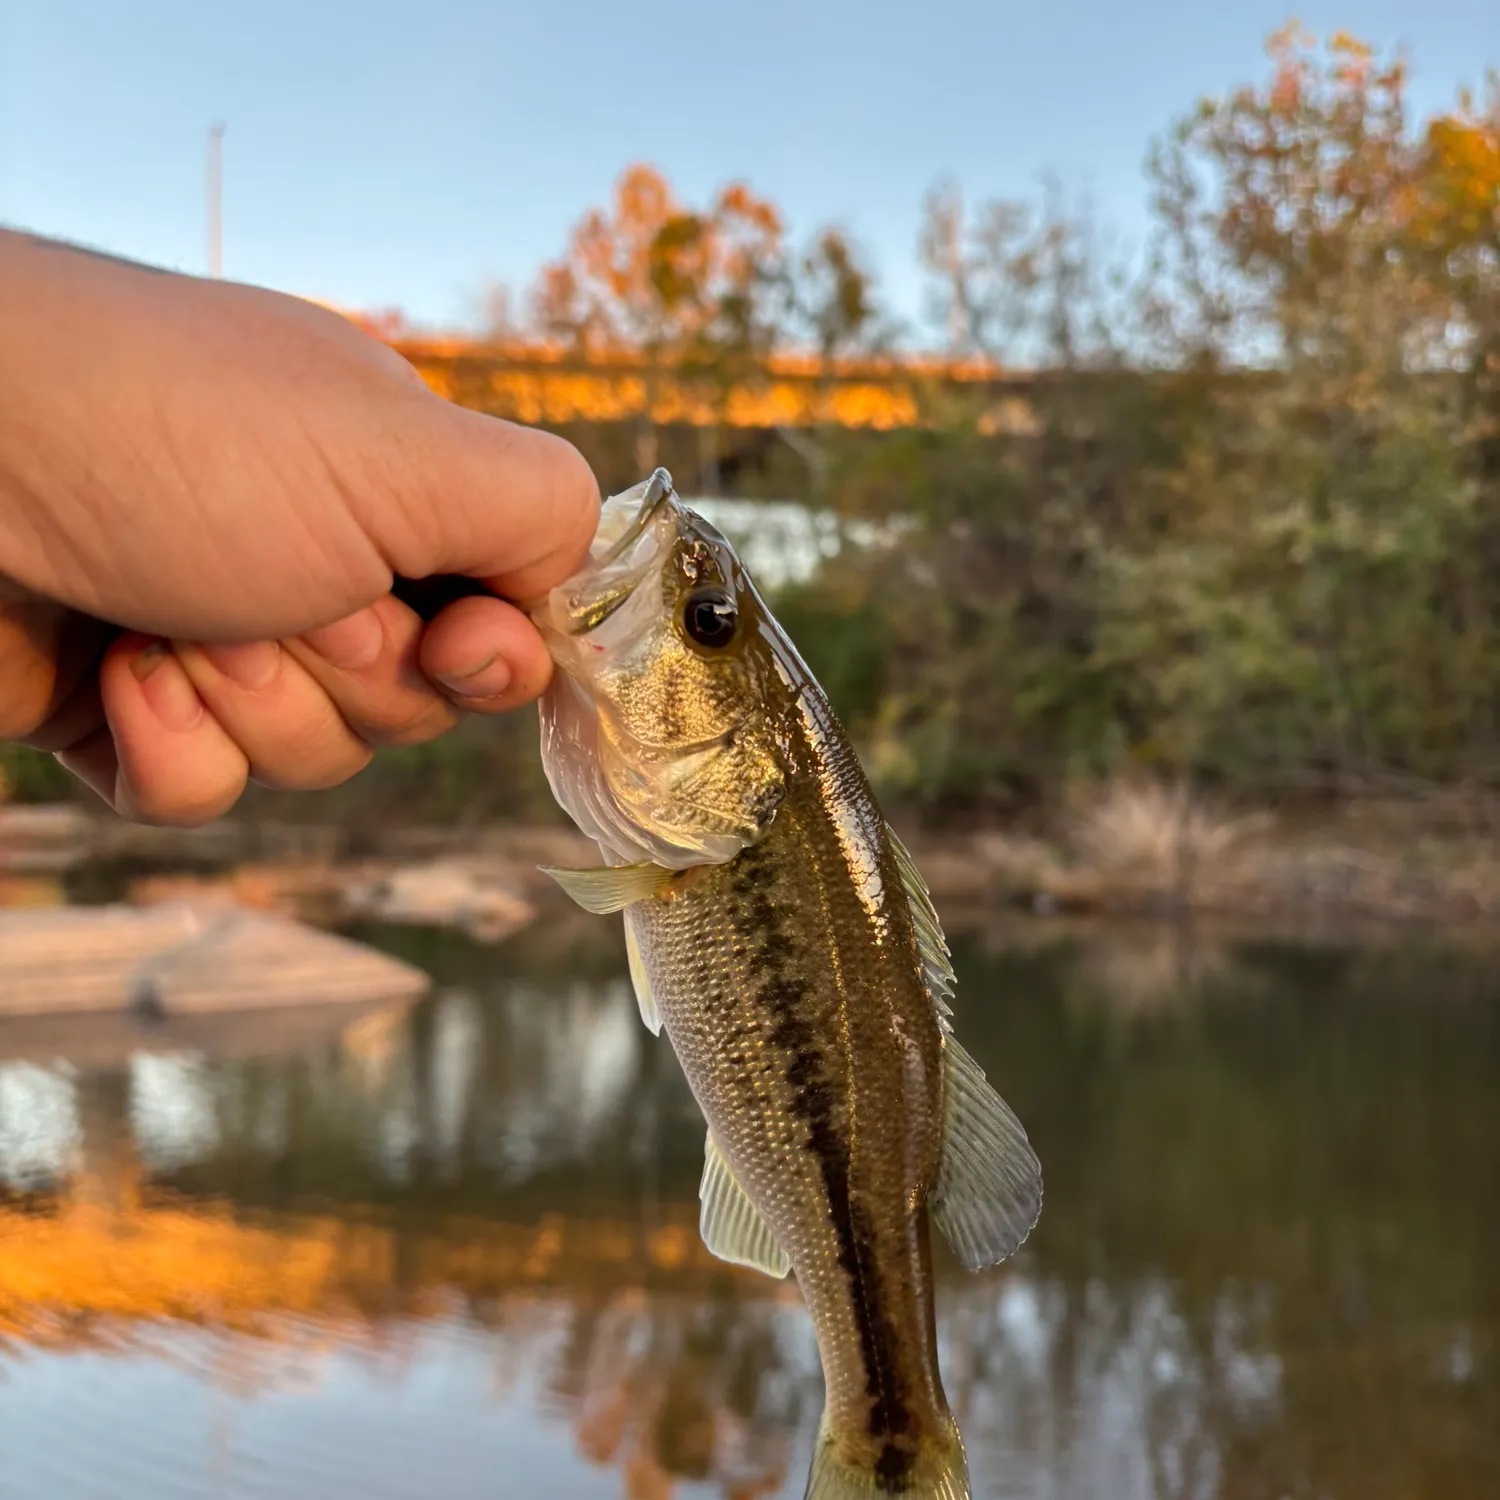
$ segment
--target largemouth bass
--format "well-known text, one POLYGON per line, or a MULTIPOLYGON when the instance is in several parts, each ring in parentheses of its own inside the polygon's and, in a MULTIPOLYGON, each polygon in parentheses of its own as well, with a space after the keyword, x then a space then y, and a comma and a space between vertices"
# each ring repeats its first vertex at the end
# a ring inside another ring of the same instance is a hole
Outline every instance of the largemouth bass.
POLYGON ((806 1493, 809 1500, 881 1495, 966 1500, 970 1493, 962 1443, 944 1395, 936 1350, 929 1220, 970 1269, 1001 1262, 1026 1238, 1041 1211, 1041 1170, 1021 1125, 953 1035, 949 954, 925 882, 880 813, 867 780, 824 695, 722 535, 676 498, 661 469, 649 481, 605 503, 591 556, 580 572, 530 608, 559 667, 541 705, 544 765, 557 801, 602 851, 599 869, 548 872, 588 911, 624 913, 630 968, 645 1025, 669 1037, 708 1124, 699 1228, 712 1253, 779 1278, 792 1271, 814 1322, 828 1394, 806 1493))

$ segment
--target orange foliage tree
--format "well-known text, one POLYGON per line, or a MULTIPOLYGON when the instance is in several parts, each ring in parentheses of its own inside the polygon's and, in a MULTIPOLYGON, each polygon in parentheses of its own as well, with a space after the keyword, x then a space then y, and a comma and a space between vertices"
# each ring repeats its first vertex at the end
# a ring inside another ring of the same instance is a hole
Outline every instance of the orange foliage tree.
POLYGON ((1313 38, 1294 25, 1272 37, 1273 75, 1269 83, 1201 104, 1156 157, 1157 203, 1177 277, 1175 287, 1202 316, 1200 334, 1260 337, 1262 351, 1280 359, 1310 356, 1377 367, 1391 359, 1405 369, 1484 371, 1495 357, 1500 324, 1500 89, 1493 79, 1483 107, 1470 100, 1416 132, 1408 117, 1405 60, 1380 61, 1369 46, 1341 32, 1320 49, 1313 38))
POLYGON ((1447 291, 1456 330, 1464 341, 1471 409, 1479 429, 1477 435, 1489 474, 1500 478, 1500 77, 1491 75, 1482 107, 1466 96, 1457 110, 1430 121, 1419 154, 1419 195, 1408 230, 1413 252, 1447 291))
POLYGON ((740 182, 723 187, 705 209, 681 205, 666 179, 653 167, 635 164, 619 178, 610 210, 591 209, 574 228, 565 256, 543 268, 533 296, 536 319, 545 332, 570 339, 585 351, 633 350, 655 358, 683 358, 707 344, 761 344, 775 335, 775 292, 783 271, 783 227, 778 209, 740 182))
MULTIPOLYGON (((622 351, 643 356, 648 414, 666 376, 726 406, 733 392, 764 379, 767 358, 780 344, 793 343, 816 350, 826 371, 842 356, 883 346, 892 332, 877 307, 873 279, 846 233, 825 226, 796 254, 788 247, 780 210, 740 181, 722 187, 703 208, 683 204, 659 170, 637 163, 618 178, 609 208, 591 210, 574 226, 565 254, 543 268, 532 295, 533 320, 542 331, 595 358, 622 351)), ((648 416, 641 424, 637 458, 644 467, 654 461, 655 439, 648 416)))
POLYGON ((610 210, 591 209, 573 229, 565 255, 543 268, 532 296, 535 321, 545 333, 565 339, 587 356, 626 351, 644 355, 647 396, 637 442, 638 463, 644 470, 656 462, 656 439, 651 417, 664 368, 717 391, 722 402, 760 366, 779 333, 785 297, 785 257, 781 214, 742 182, 724 186, 705 209, 682 205, 663 175, 652 167, 637 163, 620 175, 610 210))

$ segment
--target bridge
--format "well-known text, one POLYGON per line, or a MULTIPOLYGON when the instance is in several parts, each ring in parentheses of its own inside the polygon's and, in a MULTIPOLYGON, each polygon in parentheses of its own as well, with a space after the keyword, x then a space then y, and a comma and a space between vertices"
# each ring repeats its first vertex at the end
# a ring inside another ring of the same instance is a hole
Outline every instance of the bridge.
POLYGON ((944 396, 978 404, 981 430, 1027 432, 1034 426, 1030 397, 1035 377, 1011 373, 984 361, 958 361, 929 357, 867 357, 824 361, 814 354, 778 352, 730 384, 713 371, 683 363, 657 363, 629 350, 585 357, 570 348, 534 342, 411 338, 356 318, 410 361, 431 389, 459 404, 522 423, 552 427, 627 425, 769 432, 827 428, 887 432, 924 426, 944 396))

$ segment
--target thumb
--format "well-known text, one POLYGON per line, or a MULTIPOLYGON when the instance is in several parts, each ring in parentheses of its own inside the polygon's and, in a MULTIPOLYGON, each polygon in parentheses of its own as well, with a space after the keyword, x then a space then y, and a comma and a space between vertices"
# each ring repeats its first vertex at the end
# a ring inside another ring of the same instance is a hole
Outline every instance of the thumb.
POLYGON ((386 539, 386 554, 398 573, 415 578, 454 573, 478 579, 495 592, 519 601, 540 594, 568 578, 580 566, 597 531, 601 499, 596 479, 580 452, 562 438, 457 406, 423 390, 424 418, 417 431, 409 428, 408 457, 413 469, 406 486, 402 520, 406 535, 386 539))

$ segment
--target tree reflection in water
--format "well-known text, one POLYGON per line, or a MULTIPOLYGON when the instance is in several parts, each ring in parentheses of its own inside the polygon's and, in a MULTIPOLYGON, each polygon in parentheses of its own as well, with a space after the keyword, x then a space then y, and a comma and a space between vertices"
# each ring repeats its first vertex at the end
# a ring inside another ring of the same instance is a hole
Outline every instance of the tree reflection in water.
MULTIPOLYGON (((0 1065, 0 1354, 12 1419, 5 1427, 7 1500, 59 1493, 297 1496, 328 1492, 505 1496, 548 1483, 567 1495, 796 1497, 822 1402, 817 1355, 794 1289, 713 1262, 695 1235, 703 1128, 669 1052, 639 1028, 617 947, 561 922, 491 951, 423 934, 381 935, 438 973, 439 993, 410 1012, 337 1018, 282 1045, 259 1019, 246 1042, 101 1059, 74 1074, 17 1062, 0 1065), (236 1458, 188 1442, 191 1391, 227 1391, 256 1442, 236 1458), (150 1409, 133 1405, 164 1370, 188 1383, 150 1409), (129 1465, 104 1457, 128 1438, 129 1465)), ((1500 1493, 1500 1093, 1500 988, 1483 960, 1428 949, 1318 950, 1260 942, 1179 953, 1161 933, 1113 948, 1067 941, 959 947, 963 1035, 1029 1125, 1049 1174, 1042 1226, 1012 1266, 970 1278, 939 1257, 942 1360, 980 1493, 1070 1500, 1274 1500, 1277 1496, 1470 1499, 1500 1493)))

